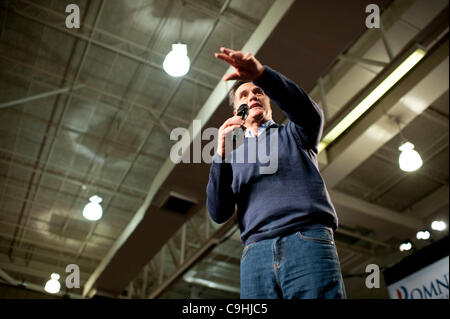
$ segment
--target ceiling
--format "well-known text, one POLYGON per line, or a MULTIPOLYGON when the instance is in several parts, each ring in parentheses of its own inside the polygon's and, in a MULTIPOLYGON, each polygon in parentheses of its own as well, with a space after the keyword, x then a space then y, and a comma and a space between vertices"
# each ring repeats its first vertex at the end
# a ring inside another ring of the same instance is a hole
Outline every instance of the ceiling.
MULTIPOLYGON (((234 0, 45 1, 16 0, 1 2, 0 8, 0 281, 40 292, 53 271, 59 273, 64 283, 67 264, 78 264, 81 288, 66 289, 63 284, 62 293, 71 297, 168 298, 239 298, 239 265, 242 247, 234 219, 220 226, 210 220, 205 205, 205 193, 210 163, 193 163, 196 147, 206 145, 210 140, 200 139, 193 120, 200 120, 201 129, 216 128, 231 114, 225 98, 230 85, 221 80, 228 66, 213 57, 221 45, 254 53, 262 62, 283 73, 303 87, 324 110, 326 117, 325 134, 419 45, 428 51, 423 60, 360 119, 319 155, 321 172, 337 211, 340 225, 335 236, 348 298, 388 298, 383 282, 380 289, 367 289, 364 284, 366 265, 374 263, 383 268, 394 264, 410 253, 398 252, 398 244, 406 239, 413 240, 417 250, 431 243, 415 240, 415 234, 437 218, 448 222, 449 105, 448 80, 448 0, 294 1, 261 0, 257 3, 234 0), (162 63, 172 44, 180 40, 187 44, 192 68, 183 78, 172 78, 163 71, 162 63), (398 147, 405 138, 412 142, 424 161, 423 167, 415 173, 405 173, 398 168, 398 147), (183 159, 191 159, 190 163, 173 163, 170 150, 177 140, 169 138, 175 128, 188 128, 195 138, 185 151, 183 159), (94 223, 83 218, 82 209, 94 193, 102 197, 103 217, 94 223), (376 3, 382 10, 382 29, 369 29, 365 27, 366 5, 376 3), (81 29, 70 29, 65 26, 65 7, 74 2, 80 7, 81 29), (183 199, 192 204, 182 214, 167 205, 169 198, 183 199)), ((274 108, 274 119, 280 124, 286 120, 282 112, 274 108)), ((434 241, 448 235, 447 231, 431 233, 434 241)))

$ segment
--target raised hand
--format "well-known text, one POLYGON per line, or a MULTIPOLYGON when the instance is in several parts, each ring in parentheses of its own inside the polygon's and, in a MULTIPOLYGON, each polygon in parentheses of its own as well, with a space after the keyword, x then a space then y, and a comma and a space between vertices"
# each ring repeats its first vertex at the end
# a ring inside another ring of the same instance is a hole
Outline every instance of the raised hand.
POLYGON ((245 53, 238 51, 233 50, 223 47, 220 48, 221 53, 215 53, 215 57, 220 59, 228 63, 235 69, 234 73, 227 74, 223 79, 226 81, 230 80, 234 80, 253 81, 262 75, 264 68, 262 64, 250 53, 245 53))

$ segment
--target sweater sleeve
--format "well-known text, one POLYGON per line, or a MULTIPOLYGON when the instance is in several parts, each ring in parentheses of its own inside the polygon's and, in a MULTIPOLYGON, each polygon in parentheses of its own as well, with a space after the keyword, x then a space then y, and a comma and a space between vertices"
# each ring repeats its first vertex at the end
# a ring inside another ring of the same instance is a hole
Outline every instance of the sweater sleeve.
POLYGON ((305 91, 298 86, 292 81, 281 74, 273 70, 267 66, 264 66, 264 72, 261 77, 254 81, 254 84, 262 88, 267 95, 280 107, 290 121, 300 128, 300 132, 305 140, 308 147, 313 149, 317 154, 317 149, 323 129, 323 113, 319 106, 309 97, 305 91))
POLYGON ((217 223, 224 223, 234 214, 235 208, 235 203, 236 203, 234 194, 232 190, 232 183, 233 177, 231 164, 223 161, 217 153, 213 159, 210 170, 209 181, 207 187, 207 208, 212 219, 217 223))

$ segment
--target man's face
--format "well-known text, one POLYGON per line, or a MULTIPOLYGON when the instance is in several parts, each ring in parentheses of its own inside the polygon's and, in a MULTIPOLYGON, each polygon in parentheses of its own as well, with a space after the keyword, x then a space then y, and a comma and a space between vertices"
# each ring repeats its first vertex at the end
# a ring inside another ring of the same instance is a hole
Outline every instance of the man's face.
POLYGON ((235 92, 234 103, 235 108, 234 115, 241 104, 246 104, 249 106, 249 110, 248 119, 252 121, 254 120, 261 123, 273 118, 272 117, 272 112, 269 98, 262 89, 250 82, 242 84, 235 92))

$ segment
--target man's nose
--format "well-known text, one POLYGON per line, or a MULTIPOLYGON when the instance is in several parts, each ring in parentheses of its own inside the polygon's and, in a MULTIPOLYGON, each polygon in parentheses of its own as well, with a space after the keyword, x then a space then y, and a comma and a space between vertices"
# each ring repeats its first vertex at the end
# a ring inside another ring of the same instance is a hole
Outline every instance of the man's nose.
POLYGON ((257 101, 258 100, 256 96, 256 94, 252 93, 250 93, 249 96, 249 102, 256 100, 257 101))

